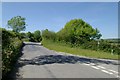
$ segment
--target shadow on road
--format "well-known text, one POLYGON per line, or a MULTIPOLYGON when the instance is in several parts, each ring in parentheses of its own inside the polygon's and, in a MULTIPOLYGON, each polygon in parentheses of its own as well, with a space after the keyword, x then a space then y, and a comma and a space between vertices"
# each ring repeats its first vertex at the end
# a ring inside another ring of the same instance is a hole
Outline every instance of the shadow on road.
POLYGON ((90 59, 86 58, 73 56, 61 55, 41 55, 43 56, 38 56, 30 60, 24 59, 20 59, 19 65, 21 66, 28 65, 39 65, 52 64, 56 63, 61 64, 70 63, 68 64, 82 63, 90 64, 91 63, 95 63, 97 66, 97 63, 101 63, 108 64, 119 65, 116 63, 114 63, 110 61, 106 61, 94 59, 90 59))

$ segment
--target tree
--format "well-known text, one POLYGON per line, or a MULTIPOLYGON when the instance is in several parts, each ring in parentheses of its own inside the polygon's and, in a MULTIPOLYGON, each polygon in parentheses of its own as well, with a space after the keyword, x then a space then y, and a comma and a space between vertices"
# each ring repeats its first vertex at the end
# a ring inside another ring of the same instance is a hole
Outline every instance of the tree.
POLYGON ((99 30, 97 28, 95 29, 96 31, 96 35, 93 35, 94 39, 100 39, 101 35, 102 36, 99 30))
POLYGON ((74 19, 70 21, 66 23, 66 24, 63 29, 62 29, 58 32, 57 33, 58 37, 59 35, 59 39, 61 39, 67 42, 76 43, 83 43, 87 41, 90 41, 92 39, 96 39, 97 38, 98 39, 102 36, 99 31, 100 30, 92 28, 92 26, 81 19, 74 19))
POLYGON ((18 32, 23 31, 26 29, 26 25, 25 18, 24 18, 20 16, 15 16, 17 17, 14 17, 9 20, 8 21, 7 26, 8 24, 8 28, 12 28, 14 32, 18 32))
POLYGON ((37 29, 34 33, 34 37, 35 41, 40 42, 42 40, 40 31, 38 30, 37 29))
POLYGON ((26 33, 28 38, 31 38, 32 37, 32 33, 31 32, 27 32, 29 33, 26 33))
POLYGON ((47 39, 55 40, 56 38, 56 33, 52 31, 50 31, 47 29, 46 29, 42 31, 42 38, 47 39))
POLYGON ((29 37, 29 41, 34 42, 35 40, 34 41, 34 37, 33 33, 30 32, 26 33, 28 39, 29 37))
POLYGON ((19 39, 21 39, 26 38, 26 34, 24 33, 19 33, 19 39))
POLYGON ((44 29, 46 30, 42 30, 42 38, 48 39, 49 32, 48 29, 44 29))

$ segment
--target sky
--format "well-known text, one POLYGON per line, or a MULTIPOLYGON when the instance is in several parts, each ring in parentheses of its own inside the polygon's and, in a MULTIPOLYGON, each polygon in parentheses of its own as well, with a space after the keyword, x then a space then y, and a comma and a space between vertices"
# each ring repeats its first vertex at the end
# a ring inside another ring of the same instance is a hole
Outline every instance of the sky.
POLYGON ((119 2, 119 0, 0 0, 3 2, 119 2))
POLYGON ((2 27, 8 29, 7 26, 7 21, 11 19, 12 17, 17 16, 21 16, 26 18, 26 22, 27 24, 25 32, 32 31, 30 32, 34 32, 36 30, 41 30, 48 29, 56 32, 63 28, 66 23, 72 19, 82 19, 86 22, 90 24, 93 28, 98 28, 98 29, 102 35, 102 38, 106 39, 107 38, 117 38, 118 36, 118 3, 116 2, 3 2, 2 5, 2 27))

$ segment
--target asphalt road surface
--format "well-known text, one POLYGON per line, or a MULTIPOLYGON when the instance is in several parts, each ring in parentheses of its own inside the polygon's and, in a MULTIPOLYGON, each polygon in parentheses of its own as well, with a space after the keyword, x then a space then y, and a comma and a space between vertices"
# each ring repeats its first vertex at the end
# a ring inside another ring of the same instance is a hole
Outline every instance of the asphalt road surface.
POLYGON ((17 72, 15 74, 17 78, 118 78, 118 66, 117 61, 103 60, 93 59, 89 58, 81 57, 76 56, 67 54, 66 53, 56 52, 52 50, 50 50, 44 47, 39 44, 35 43, 25 43, 25 46, 24 46, 22 51, 23 55, 19 58, 16 68, 17 66, 17 72))

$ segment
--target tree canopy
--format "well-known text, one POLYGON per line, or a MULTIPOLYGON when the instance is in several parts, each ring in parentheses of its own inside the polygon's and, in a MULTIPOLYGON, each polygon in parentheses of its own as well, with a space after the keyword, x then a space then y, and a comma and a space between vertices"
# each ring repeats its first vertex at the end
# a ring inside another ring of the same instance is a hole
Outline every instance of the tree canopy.
POLYGON ((37 29, 34 33, 34 39, 38 42, 42 40, 41 36, 41 32, 38 30, 37 29))
POLYGON ((23 31, 26 29, 26 25, 25 18, 24 18, 20 16, 15 16, 17 17, 14 17, 9 20, 8 21, 7 26, 8 24, 8 28, 12 28, 14 32, 18 32, 23 31))
POLYGON ((98 39, 102 36, 99 31, 100 30, 92 28, 92 26, 81 19, 74 19, 70 21, 66 23, 66 24, 63 29, 62 29, 58 32, 57 33, 58 37, 59 35, 59 39, 61 39, 65 41, 68 41, 72 43, 78 42, 82 42, 86 40, 86 41, 90 41, 92 39, 98 39))
POLYGON ((46 29, 42 31, 42 37, 46 39, 50 39, 55 40, 56 36, 56 33, 52 31, 50 31, 47 29, 46 29))

